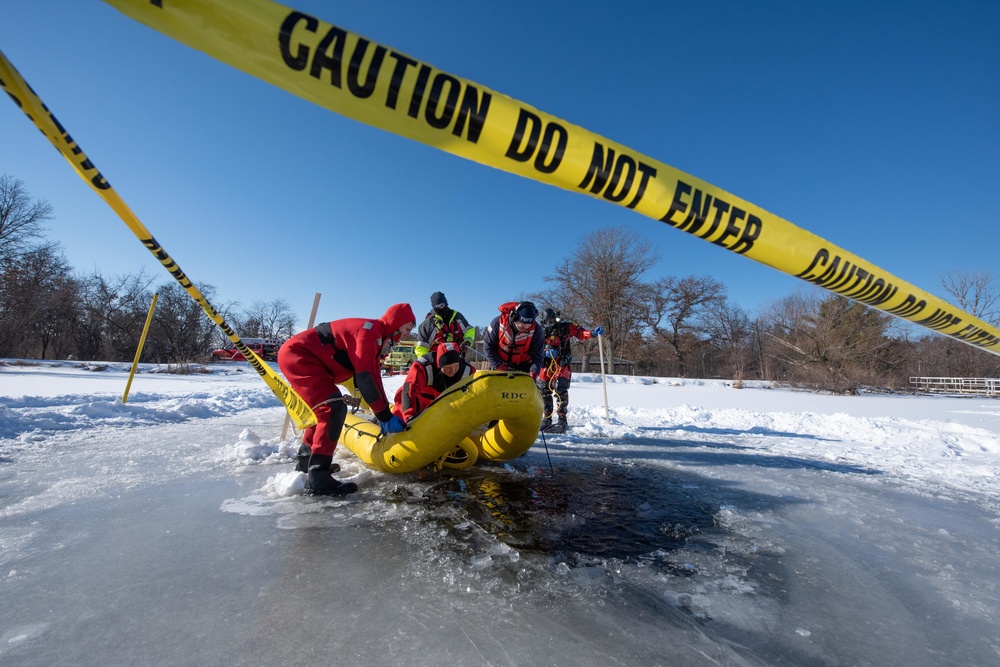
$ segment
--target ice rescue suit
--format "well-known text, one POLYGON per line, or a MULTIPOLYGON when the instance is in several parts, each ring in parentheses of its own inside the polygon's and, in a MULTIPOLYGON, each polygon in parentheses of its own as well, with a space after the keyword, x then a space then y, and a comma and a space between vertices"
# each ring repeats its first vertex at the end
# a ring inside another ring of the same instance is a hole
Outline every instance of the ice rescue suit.
POLYGON ((565 422, 569 403, 568 391, 571 383, 571 337, 582 341, 590 339, 592 335, 591 331, 583 328, 574 322, 557 320, 551 324, 544 323, 544 355, 547 363, 541 368, 537 378, 537 385, 542 393, 545 419, 550 419, 553 412, 553 393, 557 399, 556 413, 560 422, 565 422))
POLYGON ((409 304, 394 304, 380 319, 349 318, 324 323, 295 335, 283 344, 278 354, 278 366, 295 391, 311 406, 317 418, 317 424, 303 431, 303 440, 315 455, 333 455, 347 412, 346 405, 338 399, 342 394, 338 384, 353 378, 355 386, 380 421, 388 421, 393 415, 382 384, 380 359, 385 341, 398 342, 392 339, 401 327, 416 320, 409 304))
POLYGON ((441 292, 435 292, 431 297, 432 311, 428 313, 425 319, 418 327, 417 343, 415 349, 416 357, 421 357, 435 350, 437 345, 441 343, 453 342, 460 345, 464 343, 471 348, 475 339, 476 331, 461 313, 449 307, 445 295, 441 292))
POLYGON ((445 390, 461 380, 474 374, 475 370, 470 364, 460 357, 459 346, 454 343, 443 343, 436 346, 435 350, 412 362, 405 381, 394 397, 394 412, 408 422, 421 413, 445 390), (459 370, 454 376, 448 377, 440 369, 449 363, 459 363, 459 370))

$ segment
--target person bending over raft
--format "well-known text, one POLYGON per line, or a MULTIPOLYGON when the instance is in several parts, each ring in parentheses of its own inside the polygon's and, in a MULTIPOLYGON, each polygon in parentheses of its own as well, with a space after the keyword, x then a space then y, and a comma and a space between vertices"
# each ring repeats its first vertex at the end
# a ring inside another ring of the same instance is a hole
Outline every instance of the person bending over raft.
POLYGON ((332 457, 341 433, 348 410, 338 385, 350 379, 374 412, 383 433, 400 432, 405 428, 404 420, 393 414, 382 384, 380 360, 401 337, 409 335, 416 323, 410 304, 393 304, 380 319, 350 318, 324 323, 295 335, 284 343, 278 352, 278 366, 291 386, 316 414, 317 424, 303 431, 297 470, 307 473, 306 489, 317 495, 341 495, 357 491, 357 484, 340 482, 331 476, 340 468, 332 464, 332 457))

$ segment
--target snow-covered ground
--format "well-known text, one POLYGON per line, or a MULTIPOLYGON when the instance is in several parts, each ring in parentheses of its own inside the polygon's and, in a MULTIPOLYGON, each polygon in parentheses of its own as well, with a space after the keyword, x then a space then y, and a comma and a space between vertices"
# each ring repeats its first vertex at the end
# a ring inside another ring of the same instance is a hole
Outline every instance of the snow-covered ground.
MULTIPOLYGON (((1000 650, 1000 400, 980 398, 821 395, 748 383, 740 390, 723 381, 608 377, 606 412, 600 375, 577 375, 571 388, 570 433, 541 439, 527 455, 505 465, 481 465, 467 471, 391 476, 365 469, 347 450, 338 449, 339 477, 357 480, 362 491, 343 500, 301 496, 302 476, 292 470, 293 439, 280 440, 285 415, 266 385, 244 364, 213 365, 206 374, 169 375, 164 367, 142 366, 123 405, 127 364, 9 363, 0 367, 0 657, 2 664, 115 664, 134 660, 156 664, 298 664, 320 659, 344 664, 625 665, 673 664, 999 664, 1000 650)), ((390 394, 402 378, 384 378, 390 394)))

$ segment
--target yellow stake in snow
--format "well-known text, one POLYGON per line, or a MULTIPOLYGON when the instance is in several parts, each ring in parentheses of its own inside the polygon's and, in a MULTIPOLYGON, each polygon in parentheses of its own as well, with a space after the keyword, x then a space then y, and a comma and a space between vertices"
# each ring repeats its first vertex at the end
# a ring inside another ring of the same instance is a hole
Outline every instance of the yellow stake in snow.
POLYGON ((137 349, 135 355, 131 368, 128 380, 123 394, 122 401, 123 405, 127 402, 127 398, 147 336, 152 320, 155 307, 158 297, 158 293, 156 293, 152 300, 137 349))

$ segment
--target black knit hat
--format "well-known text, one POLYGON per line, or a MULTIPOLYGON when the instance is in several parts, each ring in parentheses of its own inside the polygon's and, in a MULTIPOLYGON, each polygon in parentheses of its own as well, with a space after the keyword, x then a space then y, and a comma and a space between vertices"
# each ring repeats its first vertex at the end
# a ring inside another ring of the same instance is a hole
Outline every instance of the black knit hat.
POLYGON ((430 299, 433 310, 448 310, 448 302, 443 292, 437 291, 432 294, 430 299))
POLYGON ((437 354, 437 365, 439 369, 450 364, 458 363, 463 359, 458 347, 453 343, 442 343, 438 345, 437 354))
POLYGON ((519 303, 516 308, 511 319, 516 322, 533 323, 538 313, 537 309, 533 303, 528 301, 524 301, 519 303))

